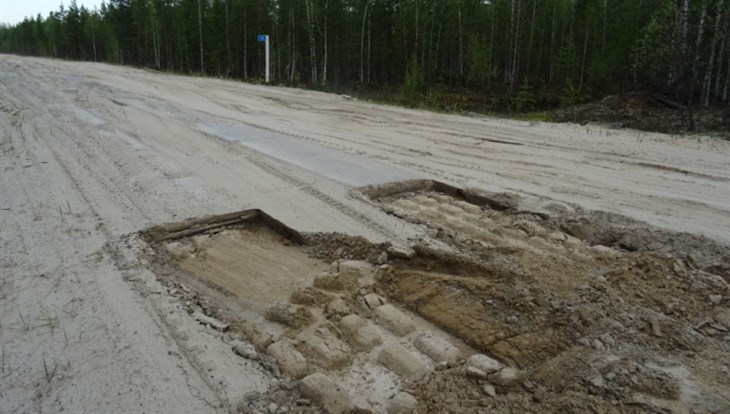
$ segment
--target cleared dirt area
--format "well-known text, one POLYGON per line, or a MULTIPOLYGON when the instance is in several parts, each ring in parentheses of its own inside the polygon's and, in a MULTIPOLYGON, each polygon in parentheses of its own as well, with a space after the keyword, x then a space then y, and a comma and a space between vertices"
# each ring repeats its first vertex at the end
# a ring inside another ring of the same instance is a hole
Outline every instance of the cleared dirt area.
POLYGON ((702 137, 680 137, 571 125, 536 124, 423 112, 376 105, 320 93, 176 76, 114 66, 0 56, 0 387, 0 412, 598 412, 729 412, 730 367, 730 142, 702 137))

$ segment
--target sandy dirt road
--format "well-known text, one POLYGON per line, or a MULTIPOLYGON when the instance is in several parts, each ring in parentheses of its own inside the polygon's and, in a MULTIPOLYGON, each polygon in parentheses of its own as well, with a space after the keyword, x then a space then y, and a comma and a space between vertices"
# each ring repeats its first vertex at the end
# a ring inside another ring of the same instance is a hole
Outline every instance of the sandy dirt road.
POLYGON ((257 207, 299 231, 340 232, 404 246, 420 237, 419 228, 403 222, 349 193, 354 187, 418 178, 437 179, 457 186, 518 193, 528 198, 547 197, 593 209, 622 214, 667 229, 705 236, 722 243, 730 242, 730 142, 702 137, 680 137, 583 126, 516 122, 489 118, 446 115, 377 105, 321 93, 177 76, 107 65, 0 56, 0 345, 2 349, 0 412, 226 412, 247 392, 265 391, 274 378, 258 365, 234 355, 204 327, 192 321, 149 272, 128 272, 122 264, 139 259, 114 256, 121 236, 161 223, 257 207))

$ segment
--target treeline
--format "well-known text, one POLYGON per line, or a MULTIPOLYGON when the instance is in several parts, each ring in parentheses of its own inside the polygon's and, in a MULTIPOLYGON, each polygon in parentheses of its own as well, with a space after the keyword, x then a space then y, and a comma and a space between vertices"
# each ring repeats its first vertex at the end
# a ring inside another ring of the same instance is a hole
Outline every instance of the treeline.
POLYGON ((528 110, 547 97, 558 97, 568 104, 579 96, 592 98, 637 89, 663 93, 671 105, 727 105, 730 79, 730 0, 110 0, 92 11, 72 2, 47 15, 28 18, 17 25, 0 27, 0 52, 117 63, 165 70, 246 79, 262 79, 264 64, 263 45, 257 42, 258 33, 272 36, 272 75, 275 83, 341 90, 397 90, 404 95, 417 98, 433 88, 464 90, 501 97, 521 110, 528 110))

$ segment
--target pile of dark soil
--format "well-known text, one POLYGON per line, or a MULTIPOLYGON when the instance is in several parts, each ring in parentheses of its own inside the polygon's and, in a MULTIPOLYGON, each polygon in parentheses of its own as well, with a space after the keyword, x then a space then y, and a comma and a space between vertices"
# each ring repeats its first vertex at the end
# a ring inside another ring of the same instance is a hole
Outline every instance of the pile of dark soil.
MULTIPOLYGON (((557 110, 551 112, 551 119, 560 122, 593 123, 608 124, 615 127, 666 133, 681 133, 689 131, 688 112, 684 107, 660 95, 641 92, 632 92, 619 95, 610 95, 598 101, 557 110)), ((730 131, 730 108, 699 107, 693 108, 695 121, 695 132, 718 132, 727 135, 730 131)))

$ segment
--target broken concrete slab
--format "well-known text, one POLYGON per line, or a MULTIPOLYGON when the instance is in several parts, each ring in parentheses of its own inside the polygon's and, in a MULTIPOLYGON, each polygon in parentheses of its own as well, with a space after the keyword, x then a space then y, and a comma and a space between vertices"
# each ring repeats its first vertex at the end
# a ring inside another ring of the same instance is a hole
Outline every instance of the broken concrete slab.
POLYGON ((386 304, 376 308, 373 314, 376 321, 382 326, 398 336, 404 336, 413 332, 416 328, 414 322, 407 315, 390 304, 386 304))
POLYGON ((401 345, 391 343, 384 345, 376 360, 395 373, 400 375, 410 381, 417 381, 422 379, 429 371, 429 366, 401 345))
POLYGON ((360 351, 367 352, 371 350, 376 346, 382 344, 382 336, 368 322, 357 315, 353 314, 343 317, 340 321, 339 326, 345 341, 360 351))
POLYGON ((492 374, 500 371, 505 367, 505 365, 494 359, 482 354, 475 354, 468 358, 465 362, 465 368, 473 367, 487 374, 492 374))
POLYGON ((277 361, 278 368, 282 374, 295 378, 301 378, 309 373, 309 368, 307 360, 305 358, 289 341, 283 340, 272 344, 266 349, 266 353, 277 361))
POLYGON ((428 356, 436 363, 445 362, 454 363, 461 358, 461 352, 453 345, 443 338, 432 334, 433 333, 424 333, 416 338, 413 342, 414 346, 420 351, 428 356))
POLYGON ((327 369, 338 369, 348 364, 350 359, 350 350, 348 346, 337 338, 328 330, 319 332, 315 335, 309 335, 303 340, 301 348, 304 353, 315 363, 320 366, 327 369))
POLYGON ((299 389, 303 396, 311 400, 322 408, 326 412, 332 414, 339 414, 348 413, 352 410, 354 406, 350 396, 347 391, 322 373, 315 373, 301 379, 299 389))

